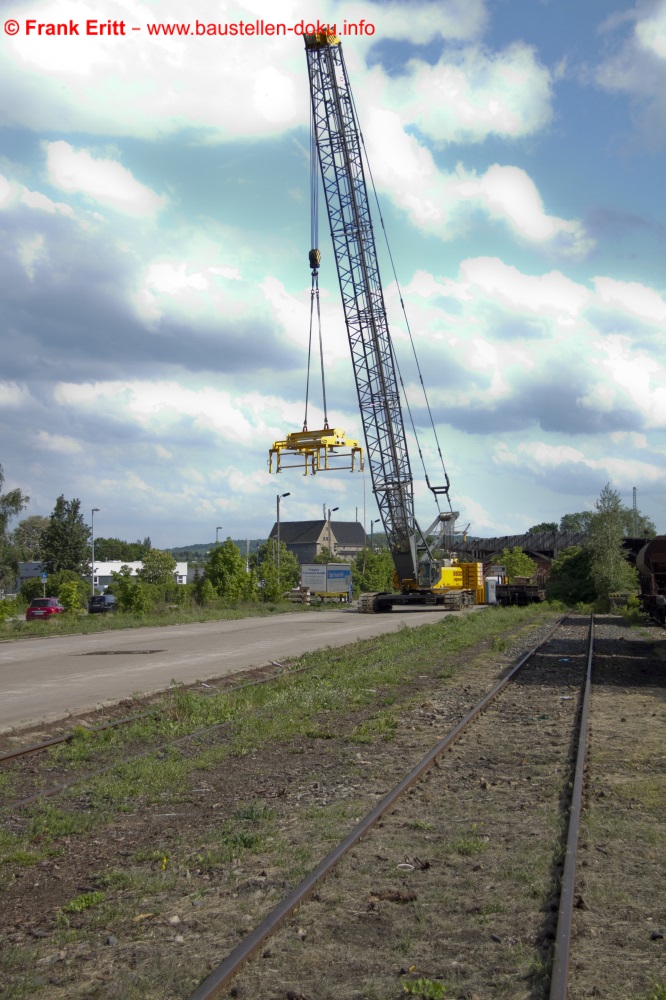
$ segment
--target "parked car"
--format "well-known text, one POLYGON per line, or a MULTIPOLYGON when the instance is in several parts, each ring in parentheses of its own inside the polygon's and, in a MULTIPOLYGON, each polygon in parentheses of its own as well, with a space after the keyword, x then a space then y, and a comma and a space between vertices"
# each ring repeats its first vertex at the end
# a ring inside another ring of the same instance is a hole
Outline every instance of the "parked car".
POLYGON ((106 613, 116 611, 118 608, 117 598, 111 594, 103 594, 99 595, 91 596, 88 601, 88 611, 90 614, 99 613, 106 613))
POLYGON ((32 601, 26 612, 26 621, 48 618, 56 614, 63 613, 65 609, 56 598, 52 597, 46 598, 37 598, 32 601))

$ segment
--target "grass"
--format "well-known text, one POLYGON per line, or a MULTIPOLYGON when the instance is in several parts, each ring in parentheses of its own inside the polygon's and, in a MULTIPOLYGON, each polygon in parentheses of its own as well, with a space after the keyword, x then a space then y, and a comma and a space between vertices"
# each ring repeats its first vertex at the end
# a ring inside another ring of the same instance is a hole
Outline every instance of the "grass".
MULTIPOLYGON (((74 769, 102 756, 104 763, 127 748, 180 736, 206 726, 229 724, 229 740, 185 758, 180 747, 119 764, 102 776, 86 781, 86 811, 71 810, 69 800, 82 798, 82 788, 76 784, 56 805, 43 803, 31 809, 25 834, 0 834, 0 863, 31 864, 49 855, 61 837, 82 835, 113 821, 119 813, 133 811, 146 804, 185 801, 193 774, 218 767, 230 754, 245 755, 273 741, 295 743, 313 733, 328 736, 336 731, 335 714, 345 718, 351 713, 395 698, 395 689, 426 673, 430 676, 457 669, 458 654, 485 640, 528 632, 560 610, 542 604, 524 608, 499 608, 459 618, 448 617, 415 629, 402 628, 384 637, 354 642, 347 647, 310 652, 291 663, 293 668, 309 668, 299 673, 286 673, 269 684, 217 691, 208 695, 175 687, 165 694, 152 715, 120 729, 94 733, 80 728, 72 741, 51 751, 56 760, 74 769), (325 727, 320 724, 324 713, 330 714, 325 727)), ((393 705, 372 714, 352 731, 352 741, 361 744, 391 739, 397 731, 400 706, 393 705)), ((213 851, 208 860, 217 864, 237 850, 250 850, 251 839, 234 840, 233 830, 217 843, 203 849, 213 851)), ((455 848, 460 853, 476 853, 483 849, 483 840, 466 836, 455 848)))
POLYGON ((208 607, 174 608, 169 607, 142 615, 118 612, 111 614, 96 614, 77 617, 66 615, 54 616, 52 621, 36 621, 10 620, 0 621, 0 640, 6 640, 57 635, 86 634, 119 630, 224 620, 233 620, 250 617, 262 617, 287 613, 316 613, 320 608, 283 601, 274 603, 251 603, 228 607, 217 605, 208 607))

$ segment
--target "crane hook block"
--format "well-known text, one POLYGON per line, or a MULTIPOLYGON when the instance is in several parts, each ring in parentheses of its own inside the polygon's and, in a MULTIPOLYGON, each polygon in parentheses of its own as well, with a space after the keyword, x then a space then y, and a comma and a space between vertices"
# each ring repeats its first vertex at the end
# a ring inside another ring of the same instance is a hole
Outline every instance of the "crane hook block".
POLYGON ((315 270, 319 268, 321 260, 321 253, 318 249, 314 248, 309 251, 309 264, 312 270, 315 270))
POLYGON ((273 446, 269 451, 269 473, 278 473, 287 468, 304 468, 304 475, 325 471, 339 471, 347 469, 351 471, 362 471, 364 466, 362 448, 357 441, 347 437, 345 431, 339 428, 326 428, 319 430, 305 430, 288 434, 284 440, 274 442, 273 446), (298 458, 295 464, 284 464, 284 459, 298 458))

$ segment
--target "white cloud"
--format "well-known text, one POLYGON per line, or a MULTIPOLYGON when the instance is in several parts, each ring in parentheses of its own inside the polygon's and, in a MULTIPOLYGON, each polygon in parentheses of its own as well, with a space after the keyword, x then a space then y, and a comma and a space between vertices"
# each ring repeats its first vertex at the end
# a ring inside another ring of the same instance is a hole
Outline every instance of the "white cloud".
POLYGON ((661 59, 666 60, 666 4, 662 3, 652 16, 636 22, 634 31, 636 39, 641 47, 661 59))
POLYGON ((666 4, 663 0, 647 4, 639 1, 635 7, 617 16, 611 16, 603 27, 609 32, 619 27, 625 30, 625 34, 614 47, 613 54, 601 62, 596 71, 595 77, 597 84, 608 91, 626 93, 636 100, 639 110, 638 123, 647 141, 652 145, 662 144, 666 117, 666 4), (633 31, 626 31, 626 25, 633 23, 633 31))
POLYGON ((29 390, 25 386, 21 386, 14 382, 0 381, 0 407, 19 407, 29 405, 32 401, 29 390))
POLYGON ((368 83, 360 86, 378 107, 387 107, 396 111, 404 125, 416 125, 423 134, 441 143, 480 142, 490 135, 512 138, 531 134, 545 127, 552 117, 552 93, 550 72, 538 63, 534 49, 522 43, 516 43, 501 52, 492 53, 478 46, 446 49, 438 63, 432 65, 416 59, 410 61, 404 74, 388 78, 375 68, 368 83))
POLYGON ((666 319, 666 301, 659 293, 639 282, 627 282, 605 277, 595 277, 593 281, 600 300, 603 305, 618 306, 625 311, 649 322, 663 324, 666 319))
POLYGON ((136 180, 128 170, 115 160, 95 158, 86 150, 77 150, 64 140, 45 143, 49 178, 51 183, 65 191, 84 194, 101 204, 131 215, 140 216, 152 214, 165 204, 164 199, 136 180))
POLYGON ((39 431, 36 436, 37 445, 42 449, 61 454, 74 454, 83 452, 84 448, 80 442, 69 436, 65 436, 53 434, 46 431, 39 431))
POLYGON ((529 275, 495 257, 478 257, 465 259, 460 266, 461 282, 468 300, 480 291, 497 301, 517 310, 543 315, 577 318, 592 299, 591 292, 559 271, 553 271, 540 275, 529 275))
POLYGON ((35 265, 46 256, 45 249, 45 240, 43 234, 37 234, 31 237, 27 236, 19 240, 17 247, 17 255, 25 270, 30 280, 33 281, 35 276, 35 265))
POLYGON ((577 467, 598 474, 599 483, 608 482, 615 486, 627 489, 638 482, 646 484, 666 484, 666 470, 661 466, 631 458, 625 458, 609 455, 598 458, 588 457, 582 450, 566 445, 551 445, 542 441, 511 443, 501 441, 495 446, 493 460, 495 464, 533 472, 543 476, 549 476, 555 471, 567 469, 573 473, 577 467))
POLYGON ((588 253, 593 244, 580 221, 562 219, 546 212, 541 196, 534 182, 525 171, 518 167, 493 164, 483 175, 458 164, 454 171, 448 173, 439 169, 430 150, 414 136, 406 132, 397 112, 373 107, 367 114, 366 140, 375 180, 397 205, 405 210, 414 224, 449 240, 469 226, 473 211, 482 211, 492 219, 506 223, 517 237, 531 243, 539 243, 566 256, 581 257, 588 253))

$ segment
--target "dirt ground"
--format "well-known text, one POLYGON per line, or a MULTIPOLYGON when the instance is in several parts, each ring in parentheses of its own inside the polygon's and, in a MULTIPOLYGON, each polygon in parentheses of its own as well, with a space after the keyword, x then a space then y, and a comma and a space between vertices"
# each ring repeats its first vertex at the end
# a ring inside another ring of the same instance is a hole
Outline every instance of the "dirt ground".
MULTIPOLYGON (((464 655, 453 677, 437 664, 398 693, 405 706, 390 742, 379 738, 364 744, 348 739, 367 711, 336 720, 335 731, 268 746, 192 776, 189 788, 150 806, 141 805, 92 835, 61 837, 60 852, 32 867, 13 866, 2 875, 0 898, 0 998, 183 998, 489 688, 518 650, 535 644, 543 624, 500 653, 483 646, 464 655)), ((534 674, 479 722, 362 842, 234 984, 230 995, 268 1000, 286 997, 395 1000, 421 977, 425 996, 540 998, 545 995, 561 854, 562 804, 582 662, 580 624, 573 623, 555 650, 541 659, 534 674)), ((602 687, 620 701, 595 700, 585 858, 575 956, 574 1000, 590 995, 644 1000, 653 981, 663 977, 663 939, 650 936, 664 930, 663 853, 664 821, 664 630, 631 629, 610 618, 604 625, 606 677, 625 679, 602 687), (630 763, 620 774, 609 744, 630 763), (622 740, 602 739, 619 731, 622 740), (636 682, 636 660, 644 674, 636 682)), ((5 828, 17 831, 27 820, 19 811, 4 817, 5 828)), ((85 814, 87 800, 82 792, 76 806, 85 814)))

